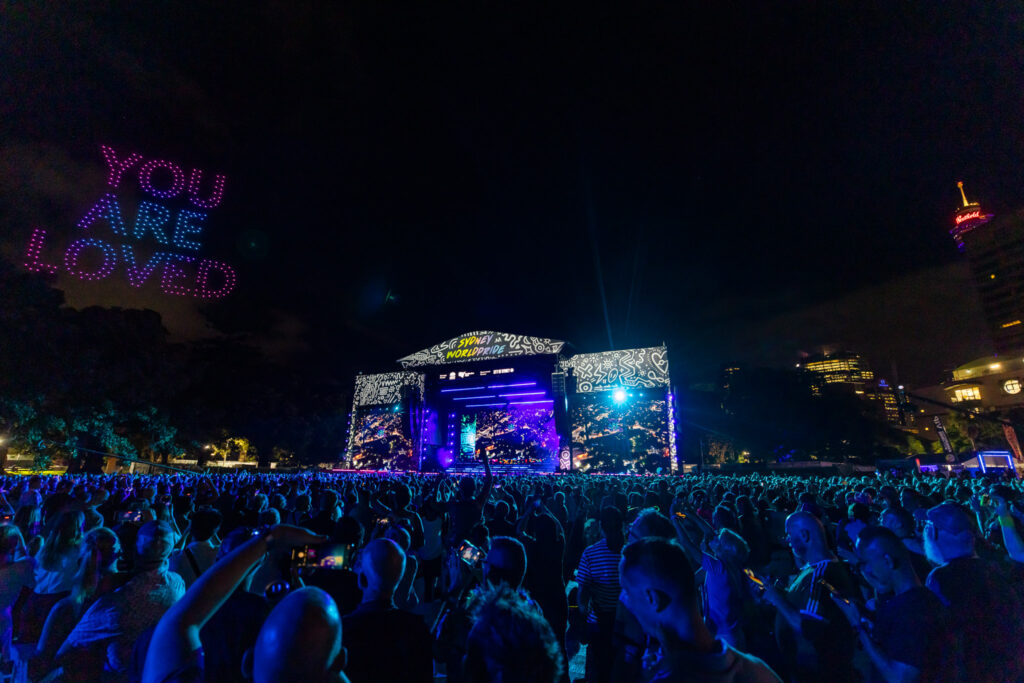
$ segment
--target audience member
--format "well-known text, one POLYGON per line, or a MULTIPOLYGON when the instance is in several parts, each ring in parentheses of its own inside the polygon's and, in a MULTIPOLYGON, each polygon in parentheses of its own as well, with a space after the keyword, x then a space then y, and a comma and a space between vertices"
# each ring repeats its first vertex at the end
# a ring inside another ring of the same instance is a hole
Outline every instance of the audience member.
POLYGON ((199 508, 192 516, 189 534, 192 540, 184 549, 173 554, 170 560, 170 569, 181 576, 186 586, 190 586, 201 574, 213 564, 217 557, 219 540, 217 534, 223 519, 222 513, 211 507, 199 508))
POLYGON ((714 637, 704 623, 692 571, 683 550, 673 542, 656 538, 646 538, 634 542, 624 548, 618 570, 624 604, 637 619, 648 636, 658 643, 657 650, 651 653, 649 681, 681 681, 685 680, 716 681, 735 683, 780 681, 779 677, 761 660, 738 651, 723 641, 714 637))
POLYGON ((389 539, 376 539, 369 543, 359 557, 357 572, 363 592, 362 604, 351 614, 344 617, 343 624, 349 656, 346 672, 354 683, 385 680, 429 683, 432 679, 431 640, 426 624, 421 617, 397 608, 394 597, 406 568, 406 555, 396 543, 389 539))
POLYGON ((975 551, 977 527, 965 510, 955 503, 945 502, 928 510, 924 538, 926 555, 937 567, 928 575, 926 584, 950 610, 953 628, 959 639, 958 651, 962 654, 965 681, 1017 680, 1024 677, 1024 659, 1020 655, 1017 643, 1024 642, 1024 610, 1019 583, 1011 580, 1007 573, 996 563, 978 557, 975 551))
POLYGON ((558 640, 536 604, 531 602, 505 581, 492 583, 475 597, 471 610, 473 626, 469 633, 465 657, 463 661, 464 680, 468 683, 510 683, 522 681, 541 683, 556 683, 561 677, 565 664, 558 640))
POLYGON ((84 680, 128 680, 136 640, 154 626, 162 616, 185 592, 183 579, 168 569, 168 560, 174 545, 176 533, 166 522, 149 522, 139 529, 136 542, 136 575, 121 588, 96 600, 88 609, 57 652, 57 663, 64 668, 65 675, 73 675, 84 680))

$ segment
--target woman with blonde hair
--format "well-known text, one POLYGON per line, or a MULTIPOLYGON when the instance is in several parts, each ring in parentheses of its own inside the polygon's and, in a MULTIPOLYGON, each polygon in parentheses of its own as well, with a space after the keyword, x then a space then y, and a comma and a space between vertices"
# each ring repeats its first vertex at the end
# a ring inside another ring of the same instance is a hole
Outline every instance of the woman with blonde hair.
POLYGON ((47 618, 30 667, 30 676, 33 680, 48 672, 53 666, 53 661, 60 646, 88 608, 98 597, 119 587, 128 577, 117 572, 117 562, 121 555, 120 541, 113 531, 105 527, 100 527, 90 531, 85 537, 78 569, 70 595, 58 601, 51 610, 47 618))
POLYGON ((84 514, 80 511, 70 511, 61 513, 36 556, 35 579, 35 589, 25 604, 18 634, 19 640, 25 643, 33 643, 38 640, 44 623, 52 607, 61 599, 68 596, 74 583, 83 541, 84 514))

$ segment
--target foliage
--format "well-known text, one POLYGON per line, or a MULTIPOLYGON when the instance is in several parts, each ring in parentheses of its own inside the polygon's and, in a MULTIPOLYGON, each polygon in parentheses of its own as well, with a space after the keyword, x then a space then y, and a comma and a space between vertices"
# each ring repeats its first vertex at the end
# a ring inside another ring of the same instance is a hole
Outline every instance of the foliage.
POLYGON ((1001 424, 991 420, 981 419, 959 413, 952 412, 947 415, 942 416, 942 421, 955 453, 962 453, 977 450, 1000 449, 1008 449, 1003 430, 1001 424))
POLYGON ((225 441, 227 434, 248 444, 244 447, 224 445, 265 466, 286 454, 289 462, 312 463, 337 459, 344 443, 348 397, 338 386, 282 369, 246 340, 229 336, 189 345, 171 344, 156 312, 93 307, 78 311, 64 306, 63 293, 49 286, 41 275, 22 273, 0 259, 0 383, 0 432, 8 432, 16 449, 32 451, 39 466, 72 456, 74 439, 87 435, 93 448, 120 455, 166 461, 170 456, 191 452, 203 460, 208 454, 200 444, 225 441), (53 442, 40 450, 39 442, 53 442))
POLYGON ((750 462, 762 462, 803 460, 854 461, 871 462, 882 457, 899 457, 907 448, 906 435, 887 423, 881 411, 880 402, 864 400, 842 385, 825 385, 817 396, 812 390, 806 375, 792 370, 766 369, 751 369, 733 377, 728 395, 722 405, 726 418, 719 430, 729 436, 737 456, 748 451, 750 462))
POLYGON ((248 438, 241 437, 228 437, 218 441, 209 444, 209 450, 213 456, 223 462, 231 461, 246 462, 253 462, 257 460, 255 448, 251 444, 248 438))

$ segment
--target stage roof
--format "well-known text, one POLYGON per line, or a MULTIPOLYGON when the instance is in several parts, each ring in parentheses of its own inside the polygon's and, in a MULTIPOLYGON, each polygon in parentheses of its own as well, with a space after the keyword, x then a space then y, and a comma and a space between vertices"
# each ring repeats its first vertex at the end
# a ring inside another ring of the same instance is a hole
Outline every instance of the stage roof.
POLYGON ((433 366, 515 357, 554 354, 560 353, 565 343, 564 341, 491 331, 475 331, 464 334, 402 358, 398 361, 405 368, 433 366))

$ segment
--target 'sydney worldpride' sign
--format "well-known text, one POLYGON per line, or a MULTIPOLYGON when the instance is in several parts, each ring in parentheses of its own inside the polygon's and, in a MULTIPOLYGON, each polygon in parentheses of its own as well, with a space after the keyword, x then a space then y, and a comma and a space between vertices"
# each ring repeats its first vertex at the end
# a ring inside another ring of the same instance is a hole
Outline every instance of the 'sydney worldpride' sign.
POLYGON ((466 333, 400 359, 399 362, 406 368, 419 367, 511 357, 550 354, 558 354, 564 345, 564 341, 491 331, 475 331, 466 333))
POLYGON ((132 287, 140 288, 148 282, 157 281, 165 294, 206 299, 221 299, 235 288, 237 278, 233 267, 219 261, 197 257, 202 245, 200 240, 209 211, 222 203, 225 175, 205 176, 203 170, 194 167, 189 172, 171 161, 144 158, 141 154, 124 152, 103 145, 101 149, 108 168, 107 186, 117 191, 128 178, 137 178, 138 186, 150 199, 140 201, 134 216, 126 216, 117 193, 109 192, 102 195, 78 222, 77 229, 85 234, 64 246, 62 260, 48 259, 43 254, 52 250, 47 231, 41 228, 34 229, 26 250, 25 267, 31 271, 55 274, 63 272, 85 281, 105 280, 119 271, 132 287), (146 256, 139 249, 140 245, 149 252, 146 256))
POLYGON ((472 336, 464 337, 458 340, 457 348, 446 351, 445 356, 445 360, 491 356, 500 356, 505 350, 505 344, 493 343, 495 335, 491 334, 487 334, 482 336, 472 336))

